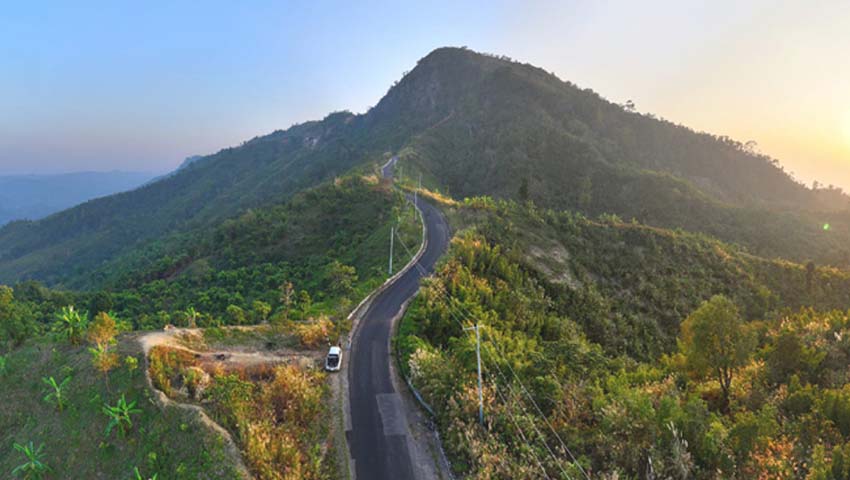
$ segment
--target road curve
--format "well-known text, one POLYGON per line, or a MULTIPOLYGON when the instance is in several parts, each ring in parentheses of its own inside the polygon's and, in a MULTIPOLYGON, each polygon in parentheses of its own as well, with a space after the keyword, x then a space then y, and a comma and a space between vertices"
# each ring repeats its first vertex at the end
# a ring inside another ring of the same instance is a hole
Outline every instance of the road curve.
MULTIPOLYGON (((402 401, 392 381, 390 346, 393 319, 398 315, 404 303, 417 292, 422 274, 420 268, 411 268, 387 288, 375 297, 360 321, 355 334, 350 354, 348 374, 351 429, 346 434, 357 480, 399 480, 416 478, 414 461, 408 448, 409 431, 402 401)), ((449 229, 443 214, 430 203, 419 200, 419 206, 427 228, 427 246, 418 263, 430 274, 439 257, 445 252, 449 242, 449 229)), ((390 177, 395 161, 391 160, 382 170, 385 177, 390 177)))

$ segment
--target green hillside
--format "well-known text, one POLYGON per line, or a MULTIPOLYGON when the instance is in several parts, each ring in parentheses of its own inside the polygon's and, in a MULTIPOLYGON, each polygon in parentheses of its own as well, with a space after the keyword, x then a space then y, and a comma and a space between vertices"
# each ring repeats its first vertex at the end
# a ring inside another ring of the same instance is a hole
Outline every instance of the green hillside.
POLYGON ((149 242, 170 235, 201 231, 253 208, 279 203, 299 191, 331 179, 364 162, 380 160, 383 153, 392 148, 391 142, 374 134, 376 126, 367 129, 363 117, 337 112, 318 122, 310 122, 248 141, 238 147, 229 148, 194 162, 174 175, 134 191, 95 200, 36 222, 15 222, 0 230, 0 282, 9 283, 32 278, 50 284, 76 288, 98 286, 99 278, 91 278, 91 271, 99 267, 109 270, 110 262, 121 256, 148 247, 149 242))
POLYGON ((547 207, 578 210, 592 216, 607 212, 663 227, 700 231, 746 247, 756 254, 847 264, 848 199, 836 190, 811 190, 791 179, 772 158, 750 152, 747 146, 730 139, 698 132, 610 102, 589 90, 583 90, 536 67, 456 49, 439 49, 422 60, 378 106, 376 110, 415 112, 414 117, 428 118, 432 124, 409 142, 401 158, 415 163, 456 198, 480 195, 530 200, 547 207), (824 222, 832 226, 831 236, 821 235, 824 222))
POLYGON ((403 320, 398 341, 401 365, 435 411, 444 445, 458 474, 468 478, 542 478, 544 468, 550 478, 583 478, 579 465, 593 478, 647 478, 647 470, 660 479, 788 478, 845 479, 850 445, 847 342, 850 275, 838 270, 758 258, 709 237, 623 222, 611 217, 595 219, 479 197, 449 211, 460 230, 434 278, 427 282, 403 320), (484 428, 477 423, 476 336, 461 329, 475 322, 482 326, 484 428), (718 381, 722 365, 729 365, 728 384, 718 381), (570 448, 578 463, 573 462, 563 446, 570 448))
MULTIPOLYGON (((110 311, 136 329, 161 328, 167 324, 186 325, 185 311, 191 307, 198 312, 198 326, 258 323, 287 309, 287 315, 308 316, 331 314, 337 319, 346 315, 349 307, 386 279, 387 249, 391 225, 398 225, 400 234, 410 246, 418 244, 421 228, 404 198, 375 179, 350 176, 299 193, 286 202, 252 210, 208 230, 166 237, 116 260, 106 268, 93 273, 106 288, 88 291, 62 291, 48 289, 34 282, 21 283, 10 289, 9 312, 0 316, 0 352, 8 345, 20 344, 27 338, 49 332, 59 308, 73 304, 93 315, 102 311, 110 311), (293 291, 292 306, 283 306, 281 289, 289 283, 293 291)), ((410 257, 398 248, 395 252, 395 265, 404 265, 410 257)))
MULTIPOLYGON (((159 478, 188 479, 237 479, 241 477, 233 467, 233 459, 227 454, 221 438, 198 420, 197 414, 174 408, 158 409, 146 384, 142 368, 131 371, 123 364, 111 372, 108 384, 94 367, 86 349, 40 338, 4 356, 6 366, 0 370, 0 398, 4 406, 0 411, 0 476, 11 479, 10 472, 25 461, 24 457, 12 448, 13 443, 44 445, 44 461, 52 471, 47 478, 134 479, 134 467, 148 479, 158 473, 159 478), (123 393, 128 403, 136 401, 140 412, 132 415, 133 427, 123 437, 113 430, 110 435, 105 434, 109 419, 102 411, 104 404, 114 405, 123 393), (54 377, 57 382, 70 378, 64 389, 65 403, 62 410, 42 399, 51 389, 41 380, 46 377, 54 377)), ((142 363, 142 351, 132 338, 124 338, 116 348, 122 362, 128 355, 142 363)))
POLYGON ((479 195, 533 200, 543 206, 580 211, 592 216, 607 212, 653 225, 706 233, 743 246, 755 254, 846 265, 850 259, 849 198, 834 189, 812 190, 796 182, 773 160, 734 140, 698 132, 610 102, 589 90, 583 90, 536 67, 458 48, 441 48, 424 57, 376 106, 361 116, 343 112, 257 138, 200 159, 178 173, 136 191, 95 200, 37 222, 16 222, 0 230, 0 282, 11 283, 29 278, 73 288, 100 286, 109 275, 90 276, 91 270, 109 271, 115 259, 132 254, 164 236, 201 231, 248 210, 283 201, 298 191, 382 158, 386 152, 401 151, 403 163, 407 160, 457 198, 479 195))

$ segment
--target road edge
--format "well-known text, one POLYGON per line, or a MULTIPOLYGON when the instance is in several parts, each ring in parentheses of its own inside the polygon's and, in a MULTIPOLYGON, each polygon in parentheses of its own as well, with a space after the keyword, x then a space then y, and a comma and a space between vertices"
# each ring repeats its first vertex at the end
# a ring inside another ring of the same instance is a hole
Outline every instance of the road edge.
MULTIPOLYGON (((422 240, 419 249, 412 259, 401 269, 363 299, 352 311, 347 318, 352 323, 344 345, 345 355, 349 360, 343 360, 341 371, 336 375, 337 389, 340 394, 339 406, 342 410, 342 431, 336 436, 345 447, 344 463, 347 467, 349 480, 356 480, 356 473, 354 461, 351 455, 346 432, 351 431, 351 419, 349 385, 349 367, 350 359, 353 358, 354 341, 359 333, 360 320, 376 297, 392 285, 402 276, 415 266, 424 254, 428 246, 427 227, 421 210, 416 207, 422 226, 422 240), (340 440, 344 439, 344 443, 340 440)), ((394 383, 395 381, 395 372, 390 361, 394 383)), ((390 334, 390 341, 394 338, 394 334, 390 334)), ((400 313, 404 312, 403 308, 400 313)))

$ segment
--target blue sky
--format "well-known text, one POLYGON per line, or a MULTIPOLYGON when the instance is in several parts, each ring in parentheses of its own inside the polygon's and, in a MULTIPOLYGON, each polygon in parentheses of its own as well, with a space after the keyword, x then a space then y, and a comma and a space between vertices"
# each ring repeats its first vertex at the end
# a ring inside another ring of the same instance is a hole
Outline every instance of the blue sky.
POLYGON ((261 134, 342 109, 362 112, 377 102, 393 82, 431 50, 443 45, 467 46, 533 63, 616 101, 634 100, 638 108, 701 129, 757 142, 805 181, 816 178, 850 187, 850 68, 844 58, 850 49, 850 9, 845 2, 822 2, 817 10, 808 10, 804 2, 672 2, 330 2, 32 2, 8 2, 0 16, 0 173, 43 172, 114 169, 160 171, 171 169, 187 155, 209 153, 261 134))

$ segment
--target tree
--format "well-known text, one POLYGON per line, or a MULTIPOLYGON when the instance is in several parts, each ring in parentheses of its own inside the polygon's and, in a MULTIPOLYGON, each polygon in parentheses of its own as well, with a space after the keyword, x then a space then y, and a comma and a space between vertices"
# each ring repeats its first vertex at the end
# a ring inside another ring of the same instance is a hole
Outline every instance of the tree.
POLYGON ((122 437, 126 435, 127 430, 131 429, 133 425, 130 415, 142 413, 141 409, 135 408, 137 402, 135 400, 129 403, 125 400, 125 395, 122 394, 114 407, 108 404, 104 404, 102 411, 110 420, 104 433, 107 437, 116 426, 119 432, 122 437))
POLYGON ((58 384, 52 375, 51 377, 43 377, 42 382, 49 386, 50 390, 43 399, 46 402, 51 403, 55 403, 58 410, 62 412, 67 402, 64 395, 66 385, 70 382, 71 377, 67 377, 58 384))
POLYGON ((340 295, 345 295, 349 293, 353 290, 353 286, 357 279, 356 269, 353 266, 345 265, 335 259, 328 267, 326 277, 329 284, 329 289, 334 293, 340 295))
POLYGON ((100 291, 94 295, 91 299, 89 303, 89 312, 99 313, 100 312, 108 312, 112 310, 114 306, 114 303, 111 296, 108 292, 100 291))
POLYGON ((102 312, 97 315, 89 328, 87 336, 89 340, 95 346, 88 349, 91 354, 94 367, 104 375, 105 381, 108 389, 109 382, 108 373, 112 369, 118 364, 119 357, 112 350, 117 332, 116 323, 114 319, 106 313, 102 312))
POLYGON ((299 295, 298 304, 303 316, 308 316, 312 307, 312 299, 309 293, 305 290, 300 290, 299 295))
POLYGON ((254 312, 257 319, 261 322, 266 322, 271 311, 271 307, 268 303, 258 300, 257 300, 252 303, 252 308, 254 312))
POLYGON ((0 355, 0 377, 4 376, 6 374, 7 368, 7 359, 4 355, 0 355))
POLYGON ((811 293, 816 272, 816 266, 813 261, 807 262, 805 267, 806 269, 806 286, 807 292, 811 293))
POLYGON ((12 289, 4 285, 0 285, 0 344, 9 341, 12 347, 20 346, 24 341, 35 333, 38 329, 33 313, 25 304, 15 301, 14 293, 12 289))
POLYGON ((34 447, 33 442, 30 442, 26 445, 14 444, 13 448, 24 455, 26 462, 16 467, 12 472, 13 475, 20 476, 25 479, 32 480, 42 479, 46 473, 50 470, 49 466, 44 462, 44 443, 37 448, 34 447))
POLYGON ((115 337, 117 334, 117 328, 115 320, 108 314, 104 312, 100 312, 96 316, 89 328, 87 333, 87 337, 90 342, 98 346, 105 345, 112 345, 115 341, 115 337))
POLYGON ((94 347, 90 347, 89 350, 92 356, 92 362, 95 368, 96 369, 103 374, 108 391, 109 387, 109 380, 108 373, 118 364, 119 358, 117 354, 111 351, 111 348, 107 345, 100 344, 94 347))
POLYGON ((293 284, 290 282, 286 282, 280 286, 280 291, 281 293, 280 298, 282 306, 282 321, 285 322, 289 319, 289 316, 294 299, 295 290, 293 284))
POLYGON ((87 327, 87 313, 80 313, 71 305, 62 308, 61 312, 57 316, 57 321, 54 325, 54 329, 58 332, 72 344, 76 345, 81 342, 87 327))
POLYGON ((753 346, 752 337, 749 330, 740 317, 737 306, 725 296, 717 295, 705 302, 682 323, 679 347, 685 357, 688 368, 699 376, 713 376, 719 383, 723 394, 724 408, 728 406, 732 378, 735 371, 747 362, 753 346))
POLYGON ((226 315, 230 325, 241 325, 246 323, 246 320, 244 310, 240 307, 236 305, 229 305, 226 309, 226 315))

